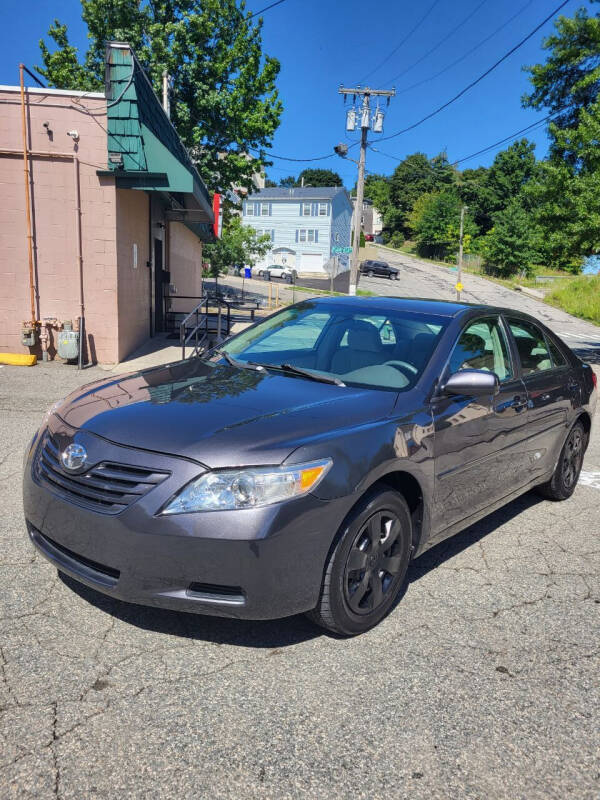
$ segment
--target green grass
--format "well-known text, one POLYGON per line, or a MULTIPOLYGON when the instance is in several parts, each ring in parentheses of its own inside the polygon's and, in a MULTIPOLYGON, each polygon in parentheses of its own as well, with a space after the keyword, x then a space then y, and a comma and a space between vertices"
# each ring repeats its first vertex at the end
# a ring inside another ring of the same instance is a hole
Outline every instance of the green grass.
POLYGON ((579 276, 562 283, 546 295, 545 300, 552 305, 560 308, 571 314, 591 321, 600 325, 600 276, 579 276))
MULTIPOLYGON (((337 296, 348 296, 344 293, 335 291, 332 293, 327 290, 313 289, 308 287, 304 287, 296 285, 294 290, 297 292, 303 292, 312 294, 316 295, 337 296)), ((364 296, 375 296, 375 293, 371 291, 358 288, 357 291, 357 295, 364 296)))

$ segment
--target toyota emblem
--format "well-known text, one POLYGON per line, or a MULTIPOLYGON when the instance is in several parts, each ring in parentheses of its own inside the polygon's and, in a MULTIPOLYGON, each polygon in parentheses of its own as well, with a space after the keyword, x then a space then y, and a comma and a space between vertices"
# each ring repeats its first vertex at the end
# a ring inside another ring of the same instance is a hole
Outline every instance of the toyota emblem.
POLYGON ((80 469, 84 464, 87 458, 87 450, 81 445, 72 443, 65 448, 61 455, 61 460, 62 464, 67 470, 74 471, 80 469))

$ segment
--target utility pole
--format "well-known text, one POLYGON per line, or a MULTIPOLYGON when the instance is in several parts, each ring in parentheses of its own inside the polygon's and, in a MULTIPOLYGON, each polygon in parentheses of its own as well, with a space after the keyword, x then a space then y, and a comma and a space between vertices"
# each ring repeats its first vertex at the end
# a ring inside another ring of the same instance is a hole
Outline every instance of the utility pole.
POLYGON ((458 265, 456 289, 456 300, 460 302, 460 295, 463 287, 462 284, 463 249, 464 214, 468 207, 463 204, 461 208, 460 220, 459 243, 458 265))
MULTIPOLYGON (((352 246, 350 278, 349 295, 355 295, 358 280, 360 239, 364 194, 364 181, 368 130, 372 127, 374 133, 383 133, 383 120, 384 114, 378 104, 373 115, 371 114, 370 97, 386 97, 388 105, 391 97, 395 95, 395 89, 389 90, 378 90, 358 87, 352 88, 340 86, 339 93, 344 95, 344 101, 348 95, 352 95, 354 102, 357 98, 362 98, 362 104, 358 111, 353 107, 347 112, 346 130, 351 131, 355 130, 358 115, 361 131, 360 154, 358 162, 358 170, 356 200, 353 218, 353 226, 354 236, 352 246)), ((343 157, 347 157, 338 145, 334 150, 343 157)))

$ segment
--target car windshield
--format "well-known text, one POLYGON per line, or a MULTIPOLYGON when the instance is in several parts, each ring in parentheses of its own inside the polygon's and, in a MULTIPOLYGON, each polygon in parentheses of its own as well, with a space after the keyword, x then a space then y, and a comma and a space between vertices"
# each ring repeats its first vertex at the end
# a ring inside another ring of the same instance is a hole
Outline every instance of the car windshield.
MULTIPOLYGON (((345 384, 397 391, 407 390, 415 384, 427 364, 448 321, 446 317, 405 310, 384 309, 379 303, 370 309, 367 304, 348 305, 309 300, 287 308, 233 338, 207 356, 214 362, 222 358, 225 353, 242 367, 244 363, 264 365, 268 369, 279 369, 290 366, 313 374, 304 376, 337 379, 345 384)), ((298 374, 288 369, 288 374, 298 374)))

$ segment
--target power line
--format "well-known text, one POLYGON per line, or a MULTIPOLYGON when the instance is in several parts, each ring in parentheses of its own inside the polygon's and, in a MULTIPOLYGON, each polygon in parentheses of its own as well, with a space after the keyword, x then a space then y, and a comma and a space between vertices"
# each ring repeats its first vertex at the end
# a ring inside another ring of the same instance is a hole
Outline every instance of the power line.
POLYGON ((276 0, 278 1, 271 4, 259 11, 252 14, 248 17, 246 17, 244 21, 247 21, 255 17, 260 15, 274 7, 282 4, 286 0, 276 0))
MULTIPOLYGON (((277 155, 270 153, 265 153, 266 158, 274 158, 274 159, 292 162, 310 162, 319 161, 331 158, 336 154, 333 153, 317 157, 307 158, 300 158, 286 157, 277 155)), ((256 148, 249 147, 248 149, 256 153, 260 156, 262 152, 256 148)))
POLYGON ((451 163, 455 165, 469 160, 479 155, 481 155, 502 145, 509 141, 514 140, 517 136, 521 135, 541 126, 553 118, 557 114, 561 112, 553 112, 553 113, 534 123, 508 136, 469 155, 453 161, 451 163))
POLYGON ((375 73, 391 59, 395 54, 413 35, 441 0, 435 0, 423 16, 410 31, 390 53, 380 62, 378 66, 373 69, 363 78, 358 83, 359 85, 363 84, 369 77, 375 73))
POLYGON ((472 88, 480 82, 531 38, 571 0, 563 0, 552 12, 517 44, 508 51, 489 68, 449 100, 428 114, 418 121, 391 135, 380 138, 380 142, 394 138, 415 128, 438 114, 456 101, 472 88))
POLYGON ((474 16, 487 1, 488 0, 482 0, 479 4, 460 22, 445 36, 440 40, 434 46, 411 65, 398 74, 386 81, 387 84, 392 83, 402 77, 433 54, 436 50, 450 38, 474 16))
MULTIPOLYGON (((454 165, 470 160, 479 155, 481 155, 512 140, 521 135, 540 127, 562 111, 562 108, 549 115, 495 142, 467 156, 449 162, 454 165)), ((385 152, 371 146, 371 149, 381 155, 399 162, 405 159, 385 152)))
POLYGON ((397 94, 403 94, 432 81, 446 73, 455 66, 463 61, 480 48, 504 29, 526 10, 530 6, 533 4, 534 0, 528 0, 525 5, 514 14, 505 22, 494 31, 465 53, 461 56, 434 74, 429 77, 419 81, 397 92, 397 94))

